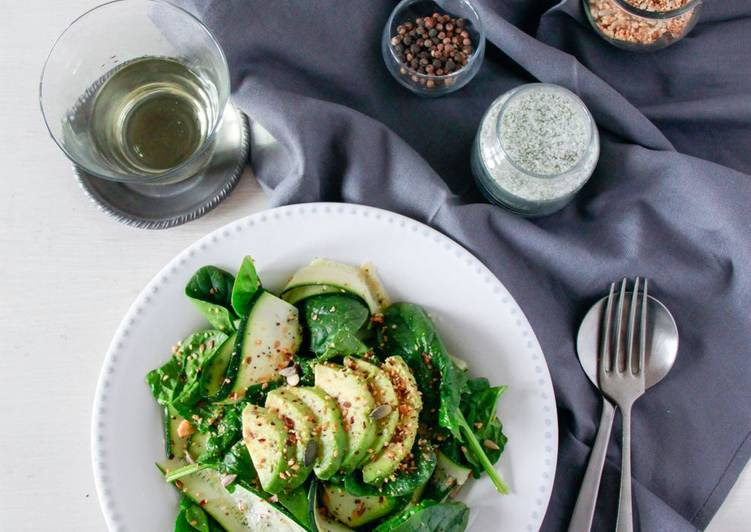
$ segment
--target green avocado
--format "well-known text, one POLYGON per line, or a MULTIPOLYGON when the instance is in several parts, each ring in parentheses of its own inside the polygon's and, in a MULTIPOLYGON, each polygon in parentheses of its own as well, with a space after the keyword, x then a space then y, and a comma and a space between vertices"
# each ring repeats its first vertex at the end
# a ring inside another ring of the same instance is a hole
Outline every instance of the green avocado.
POLYGON ((344 366, 365 378, 368 384, 369 389, 376 402, 376 414, 377 436, 372 446, 373 454, 379 453, 382 449, 392 438, 396 429, 399 418, 398 408, 399 404, 395 390, 387 374, 377 366, 360 358, 352 357, 344 357, 344 366))
POLYGON ((328 479, 338 471, 347 450, 348 438, 343 428, 341 412, 335 400, 318 387, 290 387, 287 391, 300 399, 312 412, 315 419, 314 423, 315 427, 313 432, 317 445, 317 455, 313 470, 317 477, 324 480, 328 479))
POLYGON ((366 483, 375 484, 382 482, 392 475, 400 463, 412 449, 417 434, 419 414, 422 408, 422 398, 414 377, 409 367, 400 356, 386 358, 381 368, 388 376, 396 392, 399 402, 399 418, 396 430, 391 440, 372 461, 366 464, 362 469, 363 479, 366 483))
POLYGON ((348 447, 340 468, 346 472, 350 472, 371 455, 367 452, 372 446, 376 438, 376 423, 371 419, 370 414, 376 406, 375 400, 369 390, 366 379, 355 373, 341 366, 333 364, 319 364, 314 367, 315 385, 336 400, 341 411, 343 427, 348 436, 348 447))
POLYGON ((305 459, 306 451, 313 438, 313 434, 315 427, 315 417, 313 413, 299 397, 291 392, 292 387, 284 387, 275 389, 268 393, 265 404, 267 410, 283 421, 288 433, 288 439, 292 437, 296 448, 293 463, 289 464, 291 476, 286 479, 285 486, 286 491, 292 490, 303 483, 312 469, 312 464, 305 466, 305 459))
POLYGON ((250 403, 244 409, 242 415, 242 427, 243 439, 259 478, 262 488, 269 493, 278 493, 286 487, 289 477, 294 475, 289 470, 288 461, 296 457, 296 446, 294 440, 290 438, 283 421, 264 408, 250 403))

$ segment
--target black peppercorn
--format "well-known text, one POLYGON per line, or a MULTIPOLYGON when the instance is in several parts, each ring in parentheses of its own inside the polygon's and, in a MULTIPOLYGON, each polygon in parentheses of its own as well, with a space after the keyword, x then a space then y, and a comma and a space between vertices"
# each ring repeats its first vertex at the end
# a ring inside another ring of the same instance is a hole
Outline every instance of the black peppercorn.
POLYGON ((449 85, 455 83, 453 77, 442 80, 426 80, 418 75, 427 75, 444 76, 455 72, 466 66, 469 56, 473 53, 472 39, 467 29, 467 22, 463 19, 436 12, 429 16, 416 18, 398 25, 390 40, 391 47, 402 65, 399 74, 407 76, 415 83, 430 89, 449 85))

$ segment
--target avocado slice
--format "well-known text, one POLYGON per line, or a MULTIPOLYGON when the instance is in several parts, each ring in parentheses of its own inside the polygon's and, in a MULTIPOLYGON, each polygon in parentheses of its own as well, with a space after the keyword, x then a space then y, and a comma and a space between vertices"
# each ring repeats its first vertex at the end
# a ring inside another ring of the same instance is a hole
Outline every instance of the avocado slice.
POLYGON ((317 477, 324 480, 328 479, 338 471, 340 467, 348 446, 348 438, 343 429, 341 412, 335 400, 318 387, 288 387, 289 393, 299 398, 312 412, 315 419, 314 423, 315 427, 313 432, 318 446, 317 451, 317 457, 313 469, 317 477))
POLYGON ((293 439, 288 437, 288 433, 283 421, 264 408, 257 405, 249 404, 244 408, 242 416, 243 439, 247 448, 263 489, 269 493, 277 493, 286 487, 288 479, 292 474, 289 470, 288 461, 296 456, 296 447, 293 439))
POLYGON ((414 377, 409 367, 400 356, 394 356, 386 359, 383 363, 381 369, 385 371, 394 386, 399 402, 399 418, 396 430, 391 440, 374 459, 362 468, 363 480, 371 484, 382 482, 394 473, 399 464, 412 449, 417 434, 419 414, 422 408, 422 398, 414 377))
POLYGON ((395 390, 391 381, 386 373, 377 366, 360 358, 352 357, 344 357, 344 366, 365 378, 368 384, 369 389, 376 402, 376 416, 370 416, 375 418, 377 429, 377 436, 372 446, 373 454, 379 453, 382 449, 392 438, 396 429, 399 418, 398 408, 399 404, 395 390))
POLYGON ((341 469, 346 472, 350 472, 370 456, 368 452, 376 438, 376 423, 368 416, 376 406, 375 401, 368 388, 367 381, 362 377, 352 371, 335 364, 319 364, 314 367, 315 385, 336 400, 341 411, 343 427, 349 438, 347 451, 341 465, 341 469))
POLYGON ((342 486, 326 483, 323 486, 323 504, 331 515, 339 521, 351 527, 358 527, 364 525, 388 514, 394 509, 397 503, 396 498, 381 495, 365 496, 354 496, 347 493, 342 486))
POLYGON ((315 418, 313 412, 303 403, 301 399, 291 392, 292 387, 281 387, 268 393, 265 404, 267 410, 282 420, 288 432, 288 438, 293 440, 296 447, 294 457, 289 460, 293 463, 288 463, 291 475, 285 483, 285 490, 292 490, 303 483, 312 469, 312 464, 305 466, 305 456, 307 448, 313 438, 314 424, 315 418))

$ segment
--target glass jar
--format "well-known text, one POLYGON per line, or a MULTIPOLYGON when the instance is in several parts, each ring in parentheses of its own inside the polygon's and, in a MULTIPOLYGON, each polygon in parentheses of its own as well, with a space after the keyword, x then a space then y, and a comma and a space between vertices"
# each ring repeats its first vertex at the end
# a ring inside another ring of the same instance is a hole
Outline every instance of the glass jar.
POLYGON ((589 179, 597 163, 600 147, 597 127, 585 104, 571 91, 553 84, 533 83, 515 88, 502 95, 491 104, 482 119, 472 148, 471 165, 478 187, 490 201, 524 216, 541 216, 550 214, 564 207, 589 179))
POLYGON ((649 51, 664 48, 680 40, 691 31, 698 21, 702 0, 583 0, 584 9, 588 19, 598 34, 607 41, 620 48, 633 51, 649 51))

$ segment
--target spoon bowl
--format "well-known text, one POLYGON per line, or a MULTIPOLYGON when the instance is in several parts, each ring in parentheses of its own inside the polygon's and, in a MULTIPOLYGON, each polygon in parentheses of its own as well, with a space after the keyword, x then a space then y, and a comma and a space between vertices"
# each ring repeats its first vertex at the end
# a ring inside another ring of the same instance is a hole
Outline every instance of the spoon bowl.
MULTIPOLYGON (((670 311, 658 300, 650 295, 648 299, 648 310, 646 364, 645 384, 648 389, 662 380, 672 368, 677 356, 679 340, 677 325, 670 311)), ((602 330, 602 323, 603 309, 608 297, 604 297, 593 305, 584 317, 577 336, 577 351, 580 363, 590 381, 599 389, 597 365, 600 334, 602 330)), ((624 321, 630 309, 627 304, 624 314, 624 321)), ((628 302, 632 301, 629 296, 628 302)))

